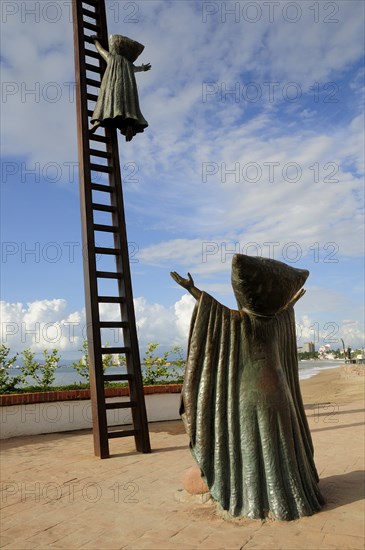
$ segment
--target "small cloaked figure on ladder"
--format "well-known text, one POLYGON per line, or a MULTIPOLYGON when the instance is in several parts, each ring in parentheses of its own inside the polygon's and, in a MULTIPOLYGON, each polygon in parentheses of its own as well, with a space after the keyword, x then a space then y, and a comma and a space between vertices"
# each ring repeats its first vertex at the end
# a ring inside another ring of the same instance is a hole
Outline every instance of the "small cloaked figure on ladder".
POLYGON ((148 123, 142 114, 139 106, 138 91, 134 72, 142 72, 150 70, 150 63, 135 67, 134 63, 144 49, 143 45, 125 36, 119 35, 109 35, 109 51, 104 50, 96 35, 91 37, 94 41, 95 46, 102 58, 106 61, 107 65, 102 81, 98 98, 91 120, 92 126, 90 130, 93 134, 99 127, 111 127, 118 128, 125 137, 127 141, 131 141, 136 134, 144 131, 148 123))

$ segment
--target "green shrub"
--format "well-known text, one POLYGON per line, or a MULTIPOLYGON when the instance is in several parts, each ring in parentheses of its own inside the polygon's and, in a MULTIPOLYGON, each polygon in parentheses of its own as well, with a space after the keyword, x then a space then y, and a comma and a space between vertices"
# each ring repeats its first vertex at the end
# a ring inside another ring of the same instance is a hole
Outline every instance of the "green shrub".
MULTIPOLYGON (((146 385, 152 385, 160 383, 178 383, 183 381, 185 362, 183 355, 183 349, 179 346, 175 346, 170 350, 165 352, 160 356, 154 352, 160 344, 149 342, 142 361, 144 368, 142 371, 143 383, 146 385), (170 359, 171 354, 175 357, 170 359)), ((87 340, 85 339, 80 350, 83 354, 83 357, 77 361, 73 362, 73 366, 80 376, 81 376, 89 383, 89 371, 88 348, 87 340)), ((117 366, 113 361, 113 354, 107 354, 103 356, 103 369, 113 366, 126 367, 126 361, 125 355, 119 355, 117 366)), ((107 343, 104 347, 109 347, 107 343)))
POLYGON ((0 347, 0 393, 6 393, 13 392, 18 384, 23 382, 24 377, 21 375, 13 376, 8 373, 8 369, 12 368, 18 356, 17 352, 13 357, 8 359, 8 356, 11 350, 5 344, 1 344, 0 347))
POLYGON ((55 370, 57 369, 60 358, 60 356, 57 349, 53 349, 50 353, 46 348, 44 351, 44 364, 40 365, 35 359, 35 353, 31 352, 30 348, 28 348, 22 352, 22 360, 23 364, 21 370, 24 377, 31 376, 36 382, 36 386, 43 390, 47 390, 50 389, 55 379, 55 370))
POLYGON ((86 381, 89 382, 89 372, 88 349, 88 344, 86 339, 84 339, 83 342, 81 349, 79 349, 83 354, 82 358, 79 359, 79 360, 72 363, 73 368, 74 368, 81 377, 85 378, 86 381))
MULTIPOLYGON (((43 351, 44 359, 44 365, 39 364, 30 348, 25 349, 21 354, 23 364, 20 368, 21 375, 13 376, 8 372, 13 366, 18 357, 19 353, 8 359, 10 349, 4 344, 0 344, 0 393, 13 393, 17 391, 22 393, 52 390, 56 389, 53 385, 56 370, 61 359, 57 349, 43 351), (30 376, 35 383, 25 379, 30 376), (16 387, 23 383, 21 389, 16 387)), ((179 346, 175 346, 161 355, 155 352, 160 344, 149 342, 142 361, 143 367, 142 371, 143 383, 147 385, 175 383, 182 383, 184 374, 185 362, 183 355, 183 349, 179 346)), ((85 381, 71 386, 62 386, 57 388, 82 388, 89 387, 89 357, 87 340, 85 339, 80 350, 84 355, 78 360, 73 362, 72 366, 85 381)), ((103 370, 113 366, 126 366, 126 360, 125 355, 118 355, 118 364, 116 365, 112 354, 103 354, 103 370)), ((113 386, 125 386, 125 384, 113 384, 113 386)), ((104 346, 108 348, 108 343, 104 346)))
POLYGON ((174 346, 171 350, 164 352, 161 357, 153 353, 160 344, 149 342, 143 361, 145 369, 142 373, 143 377, 143 383, 146 385, 152 385, 160 383, 165 383, 180 382, 183 378, 183 367, 186 365, 182 355, 182 348, 178 346, 174 346), (177 359, 173 360, 169 359, 170 354, 178 355, 177 359))
MULTIPOLYGON (((84 339, 82 346, 80 350, 83 354, 83 355, 78 361, 74 361, 72 364, 73 367, 81 377, 83 377, 88 383, 90 382, 89 367, 89 363, 88 344, 87 339, 84 339)), ((103 354, 102 361, 104 372, 108 368, 115 365, 112 354, 103 354)), ((109 343, 107 342, 104 347, 109 347, 109 343)))

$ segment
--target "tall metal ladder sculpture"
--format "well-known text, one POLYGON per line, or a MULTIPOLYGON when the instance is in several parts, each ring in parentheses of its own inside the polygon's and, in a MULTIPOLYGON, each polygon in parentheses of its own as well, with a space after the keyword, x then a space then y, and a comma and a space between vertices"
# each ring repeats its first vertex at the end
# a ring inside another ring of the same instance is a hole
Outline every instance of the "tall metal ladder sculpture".
POLYGON ((109 458, 109 438, 134 436, 137 451, 146 453, 151 452, 142 380, 131 280, 117 137, 116 130, 102 128, 92 135, 89 131, 91 117, 106 65, 97 52, 90 36, 97 34, 99 40, 107 50, 108 37, 105 7, 105 0, 73 0, 73 27, 74 35, 79 166, 83 247, 84 253, 84 276, 88 333, 88 347, 94 443, 95 454, 101 458, 109 458), (108 432, 107 409, 131 408, 134 429, 108 432), (126 380, 129 384, 130 402, 106 403, 104 382, 126 380), (104 374, 102 362, 103 354, 125 354, 127 374, 121 375, 104 374), (123 330, 123 347, 102 347, 102 328, 123 330), (119 321, 101 321, 99 307, 103 303, 113 303, 118 305, 119 321), (107 258, 115 257, 115 270, 102 271, 97 269, 97 255, 107 258), (98 290, 103 283, 115 284, 117 288, 114 296, 102 296, 98 290), (112 247, 96 246, 97 238, 112 240, 112 247), (109 223, 97 223, 97 216, 107 216, 109 223))

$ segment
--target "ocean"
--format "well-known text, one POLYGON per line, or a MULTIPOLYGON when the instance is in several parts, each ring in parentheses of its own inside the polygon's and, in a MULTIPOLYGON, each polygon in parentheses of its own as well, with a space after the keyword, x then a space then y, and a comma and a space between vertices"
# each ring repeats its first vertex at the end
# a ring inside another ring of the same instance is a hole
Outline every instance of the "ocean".
POLYGON ((302 380, 310 378, 314 376, 320 372, 327 369, 336 368, 345 363, 343 359, 338 360, 305 360, 299 361, 299 379, 302 380))
MULTIPOLYGON (((318 360, 310 361, 312 360, 304 361, 305 360, 299 362, 299 379, 302 380, 310 378, 322 371, 328 369, 335 368, 343 364, 343 360, 332 361, 328 360, 318 360)), ((64 364, 56 369, 54 386, 71 385, 86 381, 78 374, 72 366, 72 360, 61 360, 64 364)), ((125 367, 111 367, 107 370, 108 374, 126 373, 125 367)), ((9 369, 9 373, 15 376, 20 374, 19 368, 12 369, 9 369)), ((27 381, 26 385, 34 385, 34 383, 30 377, 27 381)))

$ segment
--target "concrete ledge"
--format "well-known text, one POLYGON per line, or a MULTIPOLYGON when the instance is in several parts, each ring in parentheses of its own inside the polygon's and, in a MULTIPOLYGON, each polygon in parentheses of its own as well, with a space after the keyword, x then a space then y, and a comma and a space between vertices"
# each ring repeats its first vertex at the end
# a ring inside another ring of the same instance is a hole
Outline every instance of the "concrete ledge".
MULTIPOLYGON (((45 392, 10 394, 0 394, 0 407, 5 406, 33 403, 37 403, 63 401, 85 399, 90 399, 90 389, 77 389, 75 390, 51 391, 45 392)), ((166 384, 160 385, 144 386, 144 394, 179 393, 181 392, 182 384, 166 384)), ((106 397, 127 396, 129 395, 129 387, 120 387, 114 388, 110 387, 105 389, 106 397)))
MULTIPOLYGON (((43 392, 31 394, 0 395, 0 438, 5 439, 17 436, 42 434, 87 429, 92 427, 90 390, 70 390, 54 392, 43 392)), ((146 386, 144 389, 148 422, 180 419, 179 413, 181 384, 159 386, 146 386)), ((108 426, 132 424, 131 413, 130 409, 112 409, 107 411, 108 426)), ((107 388, 106 392, 107 402, 129 401, 128 388, 107 388)))

